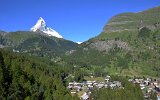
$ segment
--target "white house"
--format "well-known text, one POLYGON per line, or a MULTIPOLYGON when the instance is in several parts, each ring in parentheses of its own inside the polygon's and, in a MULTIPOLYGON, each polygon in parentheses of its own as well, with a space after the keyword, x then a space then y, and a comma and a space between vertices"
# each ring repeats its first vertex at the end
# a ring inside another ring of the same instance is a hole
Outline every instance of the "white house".
POLYGON ((81 97, 82 100, 88 100, 89 98, 88 94, 85 92, 81 97))

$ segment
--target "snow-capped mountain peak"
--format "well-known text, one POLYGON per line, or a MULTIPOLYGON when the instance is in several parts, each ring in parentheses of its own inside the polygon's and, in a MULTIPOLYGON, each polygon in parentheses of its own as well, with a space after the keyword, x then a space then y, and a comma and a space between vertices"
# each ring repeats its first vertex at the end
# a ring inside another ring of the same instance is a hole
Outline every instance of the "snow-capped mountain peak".
POLYGON ((84 42, 75 42, 78 44, 82 44, 84 42))
POLYGON ((31 31, 36 32, 36 31, 40 31, 50 36, 54 36, 58 38, 63 38, 60 34, 51 28, 47 27, 46 23, 42 17, 40 17, 37 22, 31 29, 31 31))
POLYGON ((38 30, 43 31, 45 30, 46 24, 43 18, 41 17, 40 17, 36 24, 31 28, 31 32, 32 30, 34 32, 38 30))

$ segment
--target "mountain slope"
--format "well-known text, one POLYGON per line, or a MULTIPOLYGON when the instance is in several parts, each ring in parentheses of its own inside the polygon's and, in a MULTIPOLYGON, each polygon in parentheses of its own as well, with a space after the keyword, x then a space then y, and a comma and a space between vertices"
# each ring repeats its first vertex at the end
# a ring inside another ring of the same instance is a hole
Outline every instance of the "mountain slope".
POLYGON ((160 12, 160 7, 157 7, 144 11, 136 13, 125 13, 117 15, 111 18, 108 23, 107 23, 103 29, 103 33, 110 32, 114 32, 128 30, 133 31, 139 29, 144 26, 150 28, 150 29, 154 29, 158 27, 160 28, 160 15, 159 10, 160 12))
POLYGON ((30 53, 33 54, 41 56, 47 56, 62 55, 68 51, 77 48, 78 44, 67 40, 61 39, 51 36, 44 35, 40 33, 36 32, 18 31, 19 32, 14 32, 8 33, 4 35, 0 35, 1 40, 0 41, 1 47, 6 48, 20 52, 30 53))
POLYGON ((160 29, 158 25, 159 21, 160 22, 157 14, 160 14, 159 12, 160 7, 156 7, 156 8, 151 9, 136 14, 130 13, 121 14, 114 17, 106 24, 101 34, 81 44, 81 48, 74 52, 70 55, 66 57, 65 61, 72 63, 76 63, 74 64, 83 68, 88 67, 84 70, 90 69, 87 71, 91 73, 96 73, 95 69, 100 68, 98 69, 105 73, 120 75, 143 76, 150 76, 159 77, 160 75, 160 61, 159 63, 160 55, 160 29), (141 21, 140 22, 139 17, 143 14, 144 14, 142 27, 138 29, 137 27, 141 21), (127 21, 133 21, 131 22, 125 22, 127 21), (155 23, 157 23, 156 25, 155 27, 155 23))

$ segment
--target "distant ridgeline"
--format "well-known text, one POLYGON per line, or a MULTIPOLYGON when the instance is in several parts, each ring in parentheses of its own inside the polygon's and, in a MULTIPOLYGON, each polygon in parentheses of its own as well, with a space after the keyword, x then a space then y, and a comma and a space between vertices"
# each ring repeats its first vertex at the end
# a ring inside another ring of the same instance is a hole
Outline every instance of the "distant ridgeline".
POLYGON ((72 50, 77 48, 78 44, 71 41, 65 40, 66 39, 57 38, 53 36, 49 36, 41 32, 22 31, 16 31, 18 32, 10 32, 8 33, 4 32, 0 32, 0 47, 2 48, 11 50, 22 53, 26 53, 42 57, 48 57, 53 58, 53 57, 58 55, 59 56, 65 54, 67 51, 72 50))

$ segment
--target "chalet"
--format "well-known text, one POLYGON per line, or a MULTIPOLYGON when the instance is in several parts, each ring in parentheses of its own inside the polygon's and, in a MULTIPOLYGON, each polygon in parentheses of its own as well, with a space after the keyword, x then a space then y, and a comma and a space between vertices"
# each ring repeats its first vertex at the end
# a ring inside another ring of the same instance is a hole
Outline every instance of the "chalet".
POLYGON ((111 85, 110 83, 110 88, 115 88, 116 86, 116 84, 112 83, 111 85))
POLYGON ((71 90, 71 94, 76 94, 78 92, 75 90, 71 90))
POLYGON ((95 76, 90 76, 92 78, 95 76))
POLYGON ((160 100, 160 92, 158 92, 157 95, 157 99, 160 100))
POLYGON ((156 81, 152 83, 155 85, 156 87, 158 84, 156 81))
POLYGON ((77 86, 81 86, 81 83, 75 82, 74 81, 74 85, 77 86))
POLYGON ((96 82, 92 84, 95 86, 99 84, 96 82))
POLYGON ((144 84, 149 85, 149 83, 150 81, 148 80, 144 80, 144 84))
POLYGON ((155 86, 153 85, 149 85, 148 88, 148 93, 154 90, 155 86))
POLYGON ((147 93, 145 93, 144 96, 145 99, 148 100, 149 96, 149 94, 147 93))
POLYGON ((140 83, 139 79, 135 79, 134 83, 138 83, 139 84, 140 83))
POLYGON ((140 86, 141 90, 145 89, 145 84, 141 83, 140 86))
POLYGON ((88 84, 86 85, 90 85, 94 84, 90 81, 86 83, 88 84))
POLYGON ((105 84, 104 87, 107 88, 108 88, 108 84, 105 84))
POLYGON ((88 88, 93 88, 93 85, 88 85, 88 88))
POLYGON ((98 89, 99 88, 101 88, 105 85, 101 83, 99 84, 97 84, 98 89))
POLYGON ((121 87, 121 82, 117 81, 112 82, 115 84, 116 84, 117 87, 121 87))
POLYGON ((110 76, 106 76, 105 81, 105 82, 109 82, 110 78, 110 76))
POLYGON ((89 96, 86 92, 81 96, 81 100, 89 100, 89 96))
POLYGON ((147 78, 148 81, 151 81, 151 78, 147 78))
POLYGON ((139 82, 142 83, 144 82, 144 79, 139 79, 139 82))
POLYGON ((69 82, 69 86, 74 86, 74 82, 69 82))
POLYGON ((144 82, 144 80, 142 79, 135 79, 134 83, 138 83, 139 84, 144 82))
POLYGON ((66 88, 71 89, 73 88, 73 86, 69 86, 66 88))
POLYGON ((127 81, 132 82, 133 82, 133 79, 130 79, 127 81))

